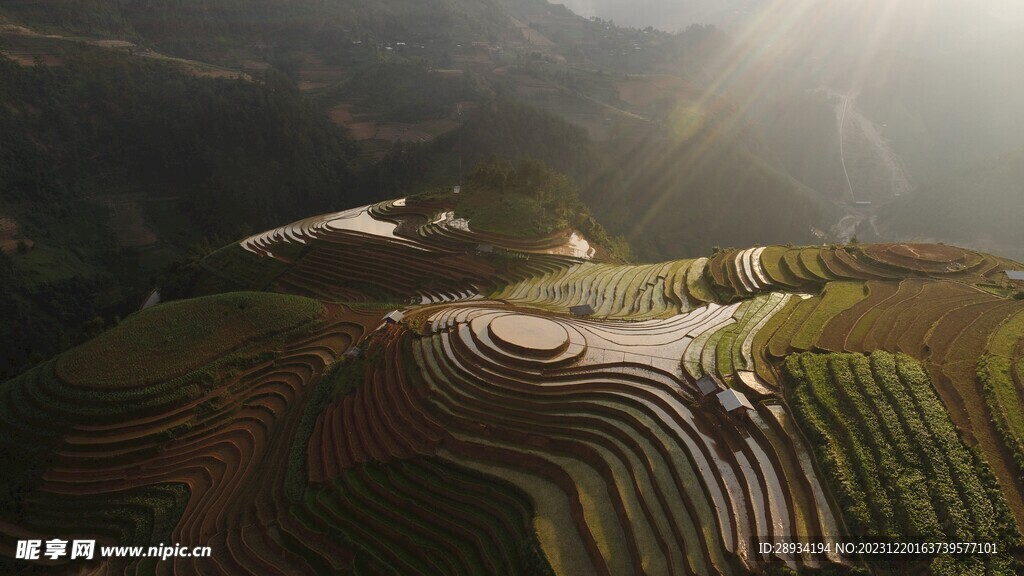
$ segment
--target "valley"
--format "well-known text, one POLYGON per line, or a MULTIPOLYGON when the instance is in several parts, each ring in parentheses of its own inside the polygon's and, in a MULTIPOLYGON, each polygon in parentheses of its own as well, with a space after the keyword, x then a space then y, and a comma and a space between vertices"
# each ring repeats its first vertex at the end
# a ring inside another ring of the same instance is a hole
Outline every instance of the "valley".
POLYGON ((884 212, 886 205, 896 199, 913 192, 913 184, 899 157, 882 135, 885 126, 877 125, 865 116, 856 106, 856 95, 827 92, 834 103, 837 118, 839 155, 846 189, 840 200, 846 214, 831 228, 832 236, 837 242, 849 242, 851 238, 878 239, 882 237, 876 225, 877 215, 884 212))

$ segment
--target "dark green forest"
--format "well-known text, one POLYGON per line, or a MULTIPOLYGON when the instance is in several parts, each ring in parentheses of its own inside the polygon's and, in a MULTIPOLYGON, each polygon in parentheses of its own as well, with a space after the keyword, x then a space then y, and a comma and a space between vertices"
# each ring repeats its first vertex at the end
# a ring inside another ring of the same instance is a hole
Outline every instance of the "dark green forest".
POLYGON ((77 48, 64 55, 66 65, 58 67, 22 67, 0 58, 0 134, 0 209, 18 222, 19 233, 35 242, 33 247, 5 257, 2 267, 4 327, 0 334, 0 348, 9 352, 0 370, 5 377, 90 335, 134 309, 156 283, 161 267, 196 246, 215 246, 251 232, 314 213, 368 201, 347 167, 352 151, 342 131, 323 120, 322 114, 301 98, 288 79, 273 71, 254 81, 200 79, 186 76, 165 64, 118 56, 97 50, 77 48), (120 246, 114 234, 116 206, 127 204, 137 207, 161 243, 142 249, 120 246))

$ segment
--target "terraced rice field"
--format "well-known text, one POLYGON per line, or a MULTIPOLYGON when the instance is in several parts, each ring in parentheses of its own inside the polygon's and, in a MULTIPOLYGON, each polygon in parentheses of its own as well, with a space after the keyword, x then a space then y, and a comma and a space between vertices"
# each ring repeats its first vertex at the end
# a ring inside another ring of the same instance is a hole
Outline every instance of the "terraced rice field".
MULTIPOLYGON (((74 386, 61 378, 60 361, 46 363, 3 386, 4 485, 11 487, 29 482, 38 486, 21 504, 27 532, 68 539, 87 535, 107 544, 148 545, 160 542, 206 542, 219 550, 217 569, 226 573, 258 573, 274 566, 281 573, 317 573, 309 566, 296 561, 295 543, 314 537, 282 520, 289 501, 283 495, 287 466, 289 447, 313 383, 326 365, 364 335, 368 323, 379 317, 330 305, 321 321, 288 335, 287 344, 272 337, 255 337, 246 349, 225 361, 204 364, 201 360, 185 375, 155 384, 104 388, 74 386), (80 503, 87 503, 88 513, 80 512, 80 503)), ((178 573, 210 572, 212 560, 175 558, 162 568, 178 573)), ((108 568, 125 571, 132 560, 111 559, 108 568)), ((232 320, 213 320, 214 324, 232 324, 232 320)))
POLYGON ((936 245, 894 244, 860 245, 797 248, 771 247, 725 253, 723 263, 728 272, 715 277, 714 288, 724 294, 748 294, 755 290, 773 289, 815 291, 831 281, 841 280, 867 281, 872 280, 898 280, 909 277, 958 280, 970 284, 982 284, 995 281, 1007 263, 996 257, 950 246, 936 245), (760 288, 752 283, 751 272, 755 277, 760 288))
MULTIPOLYGON (((744 420, 731 420, 711 403, 705 402, 679 368, 679 359, 691 335, 730 316, 718 307, 672 318, 633 323, 574 321, 548 316, 528 316, 565 345, 549 350, 525 350, 509 344, 517 332, 507 332, 503 320, 521 315, 504 307, 447 307, 430 318, 430 335, 413 343, 413 354, 427 388, 421 411, 436 415, 451 438, 440 440, 448 457, 463 465, 526 468, 519 488, 530 494, 537 483, 554 481, 571 507, 537 511, 542 525, 556 526, 558 537, 541 538, 541 545, 556 558, 574 558, 566 573, 740 573, 767 560, 754 549, 755 536, 767 533, 779 538, 794 537, 797 524, 819 534, 836 530, 830 512, 821 514, 813 492, 784 480, 804 473, 795 467, 786 445, 794 441, 777 423, 768 407, 744 420)), ((826 563, 826 558, 785 558, 793 567, 826 563)))
POLYGON ((707 302, 705 294, 689 288, 687 278, 690 268, 701 265, 696 261, 682 260, 656 265, 616 265, 585 262, 562 268, 509 285, 491 295, 492 298, 524 306, 530 306, 552 310, 563 310, 573 306, 590 305, 595 311, 594 316, 606 318, 641 319, 669 316, 690 310, 695 306, 707 302))
POLYGON ((44 572, 227 574, 672 574, 854 573, 1021 574, 1024 456, 1024 305, 999 291, 1001 272, 1018 264, 954 247, 898 244, 728 250, 705 258, 639 265, 601 261, 601 250, 573 252, 572 230, 536 239, 481 234, 452 218, 450 205, 402 199, 311 218, 250 237, 209 257, 198 289, 213 296, 158 306, 0 388, 0 574, 25 568, 10 557, 19 538, 86 538, 119 545, 171 542, 213 546, 213 557, 41 565, 44 572), (904 564, 838 552, 766 554, 759 542, 855 541, 861 539, 994 542, 1002 552, 987 556, 924 555, 904 564), (728 411, 733 392, 751 404, 728 411))

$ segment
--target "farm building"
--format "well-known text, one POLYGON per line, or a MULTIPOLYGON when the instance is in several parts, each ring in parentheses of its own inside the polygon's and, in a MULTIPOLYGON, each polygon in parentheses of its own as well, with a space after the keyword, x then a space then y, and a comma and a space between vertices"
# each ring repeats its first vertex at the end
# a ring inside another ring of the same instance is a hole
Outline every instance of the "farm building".
POLYGON ((1024 282, 1024 271, 1006 271, 1005 273, 1008 279, 1013 282, 1024 282))
POLYGON ((161 296, 160 292, 158 288, 154 288, 147 296, 140 307, 140 310, 145 310, 159 304, 161 300, 161 296))
POLYGON ((717 381, 710 375, 706 374, 697 380, 696 384, 702 398, 706 397, 717 392, 720 388, 717 381))
POLYGON ((722 407, 727 413, 734 414, 738 414, 745 413, 745 410, 754 410, 753 406, 745 395, 732 389, 727 389, 718 393, 717 397, 722 407))
POLYGON ((404 314, 398 310, 393 310, 384 316, 384 321, 389 324, 397 324, 401 322, 404 317, 404 314))
POLYGON ((569 308, 570 314, 580 317, 585 316, 593 315, 595 312, 594 308, 588 304, 579 305, 573 306, 569 308))

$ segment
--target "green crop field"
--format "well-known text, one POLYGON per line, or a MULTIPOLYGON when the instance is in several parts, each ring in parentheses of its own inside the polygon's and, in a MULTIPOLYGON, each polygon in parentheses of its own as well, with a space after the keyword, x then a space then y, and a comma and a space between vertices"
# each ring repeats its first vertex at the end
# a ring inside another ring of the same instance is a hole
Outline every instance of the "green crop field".
POLYGON ((136 314, 94 340, 64 355, 57 364, 57 374, 71 385, 101 388, 132 388, 163 381, 186 373, 244 345, 290 329, 314 322, 325 314, 323 305, 314 300, 291 296, 260 293, 230 293, 165 304, 136 314))
POLYGON ((986 404, 994 416, 994 421, 1005 444, 1012 454, 1017 468, 1024 476, 1024 413, 1020 399, 1021 387, 1024 382, 1024 359, 1021 355, 1020 341, 1024 336, 1024 314, 1018 312, 1007 320, 989 339, 987 353, 978 364, 978 377, 984 387, 986 404))
MULTIPOLYGON (((799 354, 788 357, 784 369, 792 387, 789 393, 798 420, 814 445, 855 537, 898 542, 919 541, 998 541, 1004 551, 1015 546, 1020 539, 1008 507, 995 484, 987 464, 963 444, 921 366, 909 357, 876 352, 870 356, 841 354, 799 354)), ((979 559, 954 560, 940 557, 931 561, 933 573, 950 574, 979 568, 979 559)), ((1009 555, 986 559, 985 571, 995 574, 1014 574, 1017 568, 1009 555)))

